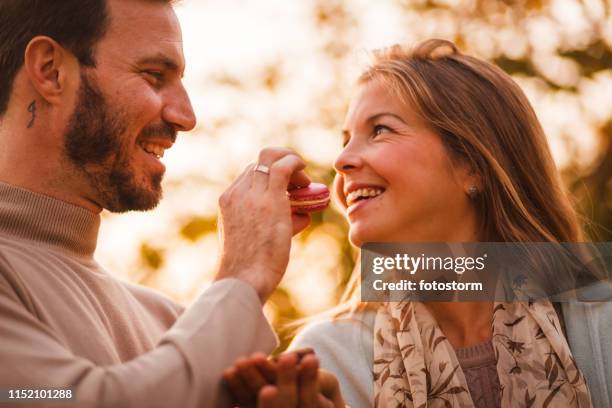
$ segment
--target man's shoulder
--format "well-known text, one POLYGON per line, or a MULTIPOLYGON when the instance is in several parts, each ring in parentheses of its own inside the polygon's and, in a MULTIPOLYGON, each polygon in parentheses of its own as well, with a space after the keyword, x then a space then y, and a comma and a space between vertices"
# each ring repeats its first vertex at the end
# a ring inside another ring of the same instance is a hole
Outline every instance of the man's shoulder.
POLYGON ((9 274, 13 273, 15 268, 14 263, 19 260, 31 260, 34 255, 31 250, 26 246, 22 245, 14 240, 8 239, 7 237, 0 235, 0 274, 6 277, 9 274))
POLYGON ((5 258, 21 253, 31 251, 30 247, 27 243, 16 240, 6 236, 0 234, 0 257, 5 258))
POLYGON ((55 253, 52 248, 30 241, 0 234, 0 269, 8 267, 10 265, 17 267, 17 265, 38 263, 42 260, 48 260, 51 254, 59 255, 55 253))
POLYGON ((22 265, 31 263, 35 261, 36 256, 31 249, 24 248, 19 242, 7 238, 7 237, 0 235, 0 296, 10 298, 25 305, 30 309, 32 306, 30 292, 28 289, 27 279, 24 275, 22 265))
MULTIPOLYGON (((62 259, 62 266, 69 257, 56 253, 49 249, 34 245, 26 241, 10 239, 0 234, 0 274, 13 286, 22 286, 23 281, 32 283, 34 279, 39 280, 43 275, 38 270, 48 265, 50 255, 62 259)), ((94 273, 111 286, 118 285, 122 287, 140 304, 147 310, 166 315, 169 322, 175 320, 183 312, 184 307, 158 291, 147 287, 122 280, 109 273, 92 260, 87 262, 86 268, 89 272, 94 273)), ((80 261, 75 262, 80 265, 80 261)))
POLYGON ((185 309, 185 307, 159 291, 155 289, 138 284, 125 281, 121 281, 121 284, 142 304, 149 309, 164 309, 172 314, 175 319, 182 314, 185 309))

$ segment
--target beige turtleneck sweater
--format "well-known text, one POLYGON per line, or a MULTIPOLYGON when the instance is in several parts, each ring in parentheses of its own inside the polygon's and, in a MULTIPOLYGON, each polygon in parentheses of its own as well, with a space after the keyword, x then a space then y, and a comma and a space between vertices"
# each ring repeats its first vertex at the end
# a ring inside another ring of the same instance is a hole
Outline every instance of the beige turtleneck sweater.
MULTIPOLYGON (((94 259, 100 216, 85 209, 0 182, 0 389, 42 387, 72 388, 75 398, 69 407, 163 407, 180 408, 226 406, 227 402, 221 383, 221 372, 239 357, 258 351, 270 353, 278 341, 262 313, 260 301, 252 288, 239 280, 227 279, 215 283, 187 310, 152 290, 118 280, 104 270, 94 259)), ((28 401, 27 406, 45 406, 28 401)))

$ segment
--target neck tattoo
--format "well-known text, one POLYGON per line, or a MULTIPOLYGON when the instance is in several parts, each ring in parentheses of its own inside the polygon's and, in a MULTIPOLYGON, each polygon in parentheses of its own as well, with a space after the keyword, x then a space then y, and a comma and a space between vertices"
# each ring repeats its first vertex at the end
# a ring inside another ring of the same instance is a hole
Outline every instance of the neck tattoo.
POLYGON ((28 106, 27 111, 31 113, 31 118, 27 126, 28 129, 33 127, 36 117, 36 101, 32 101, 32 103, 28 106))

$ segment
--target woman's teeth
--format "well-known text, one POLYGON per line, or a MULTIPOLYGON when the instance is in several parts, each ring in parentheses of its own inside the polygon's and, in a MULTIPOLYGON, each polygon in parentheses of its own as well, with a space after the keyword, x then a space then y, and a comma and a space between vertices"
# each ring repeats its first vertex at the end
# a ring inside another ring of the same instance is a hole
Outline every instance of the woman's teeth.
POLYGON ((353 204, 361 199, 367 199, 375 197, 383 193, 385 189, 377 188, 362 188, 353 191, 346 196, 346 201, 349 206, 353 204))
POLYGON ((139 143, 139 144, 144 151, 157 157, 158 159, 163 157, 164 155, 165 149, 162 147, 158 145, 150 143, 141 143, 143 142, 139 143))

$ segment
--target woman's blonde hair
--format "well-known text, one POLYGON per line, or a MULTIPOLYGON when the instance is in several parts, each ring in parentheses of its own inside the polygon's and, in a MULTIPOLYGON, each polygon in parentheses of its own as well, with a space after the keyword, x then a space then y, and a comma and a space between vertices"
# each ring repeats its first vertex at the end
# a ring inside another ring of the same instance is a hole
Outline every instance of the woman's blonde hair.
MULTIPOLYGON (((359 85, 374 80, 382 81, 392 94, 420 114, 425 123, 439 135, 451 158, 467 164, 480 177, 481 189, 473 201, 479 218, 479 236, 486 242, 580 242, 584 240, 583 231, 563 185, 550 152, 544 132, 527 98, 511 77, 495 65, 460 52, 452 42, 439 39, 430 39, 408 50, 397 45, 374 52, 372 65, 358 78, 359 85)), ((343 297, 344 303, 333 310, 337 314, 358 308, 359 270, 356 269, 343 297)))

